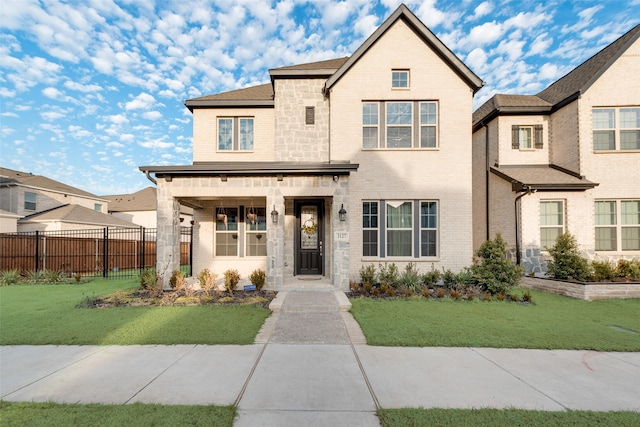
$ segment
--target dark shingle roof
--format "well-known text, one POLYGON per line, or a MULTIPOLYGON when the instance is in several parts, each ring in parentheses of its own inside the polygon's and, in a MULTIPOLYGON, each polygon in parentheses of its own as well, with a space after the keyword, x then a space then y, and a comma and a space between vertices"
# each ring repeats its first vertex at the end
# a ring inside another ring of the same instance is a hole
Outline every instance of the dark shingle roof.
POLYGON ((138 228, 139 226, 131 222, 106 214, 78 205, 67 204, 59 207, 24 217, 18 222, 23 223, 33 221, 56 221, 68 223, 77 223, 90 225, 94 226, 121 227, 125 228, 132 227, 138 228))
POLYGON ((491 120, 497 114, 502 112, 513 113, 546 112, 563 105, 583 93, 640 37, 640 23, 625 34, 544 90, 536 95, 514 95, 496 94, 473 113, 473 126, 474 132, 480 126, 482 121, 491 120))
POLYGON ((270 73, 281 71, 311 71, 332 70, 334 71, 341 67, 350 57, 342 57, 344 58, 339 58, 294 65, 281 67, 270 70, 270 73))
POLYGON ((503 165, 491 167, 491 172, 511 183, 514 191, 520 191, 527 187, 534 190, 546 190, 583 191, 597 186, 598 184, 552 165, 503 165))
POLYGON ((557 81, 541 92, 536 95, 546 100, 554 105, 560 103, 575 94, 585 92, 640 36, 640 23, 625 34, 557 81))
POLYGON ((19 184, 36 188, 68 194, 77 195, 97 199, 101 199, 99 196, 46 177, 41 175, 35 175, 30 173, 17 171, 0 167, 0 185, 15 185, 19 184))
POLYGON ((199 101, 222 100, 273 100, 274 91, 271 83, 270 83, 244 88, 205 96, 191 99, 184 102, 199 101))

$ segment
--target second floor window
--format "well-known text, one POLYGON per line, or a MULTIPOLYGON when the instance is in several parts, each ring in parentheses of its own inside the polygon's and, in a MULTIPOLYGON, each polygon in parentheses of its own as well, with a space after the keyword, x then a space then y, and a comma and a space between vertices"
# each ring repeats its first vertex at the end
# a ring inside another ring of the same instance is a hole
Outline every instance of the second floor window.
POLYGON ((395 102, 363 102, 362 113, 362 127, 363 137, 362 146, 366 149, 405 149, 438 148, 438 103, 434 101, 421 101, 395 102))
POLYGON ((627 150, 640 150, 640 107, 622 107, 618 108, 597 108, 592 110, 593 147, 594 151, 627 150))
POLYGON ((243 117, 232 117, 230 118, 218 118, 218 151, 252 151, 254 147, 254 119, 243 117))
POLYGON ((25 192, 24 195, 24 209, 27 210, 31 210, 35 211, 36 209, 36 193, 25 192))
POLYGON ((512 148, 522 150, 543 149, 543 125, 512 125, 512 148))

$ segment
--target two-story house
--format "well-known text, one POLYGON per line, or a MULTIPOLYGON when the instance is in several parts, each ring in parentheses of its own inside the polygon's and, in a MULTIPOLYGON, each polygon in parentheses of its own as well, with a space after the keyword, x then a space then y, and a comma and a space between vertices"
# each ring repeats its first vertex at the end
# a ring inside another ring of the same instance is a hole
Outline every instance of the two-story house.
POLYGON ((495 95, 473 114, 474 198, 474 248, 500 232, 511 247, 517 261, 525 266, 527 272, 541 273, 545 271, 546 248, 553 246, 558 235, 564 232, 573 234, 585 255, 591 258, 613 260, 640 256, 640 71, 640 24, 537 95, 495 95))
POLYGON ((0 209, 15 215, 2 215, 18 222, 4 230, 8 232, 77 230, 81 229, 105 227, 137 227, 133 223, 107 215, 108 200, 85 191, 44 176, 0 167, 0 209))
POLYGON ((431 32, 406 6, 401 5, 350 57, 272 69, 270 83, 185 101, 193 116, 193 164, 184 166, 144 166, 140 167, 157 186, 158 232, 158 271, 170 271, 179 267, 179 204, 194 207, 193 273, 209 268, 219 275, 233 267, 245 278, 255 267, 267 270, 267 287, 277 290, 314 280, 337 289, 348 290, 349 280, 358 278, 360 267, 394 262, 401 269, 410 261, 423 271, 433 268, 458 271, 472 262, 472 163, 471 136, 472 98, 484 83, 431 32))

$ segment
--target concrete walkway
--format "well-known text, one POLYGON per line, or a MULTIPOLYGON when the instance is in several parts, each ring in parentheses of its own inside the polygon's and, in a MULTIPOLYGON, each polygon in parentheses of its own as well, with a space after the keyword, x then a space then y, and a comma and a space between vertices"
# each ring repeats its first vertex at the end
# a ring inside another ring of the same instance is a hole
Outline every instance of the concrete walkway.
POLYGON ((357 324, 347 311, 350 304, 342 292, 280 292, 273 304, 274 314, 268 319, 253 345, 231 346, 178 345, 170 346, 0 346, 0 397, 9 401, 42 401, 125 404, 135 402, 170 404, 237 404, 240 412, 234 426, 378 426, 376 408, 424 407, 456 408, 507 407, 559 411, 567 409, 604 411, 617 410, 640 410, 640 353, 469 348, 400 348, 367 346, 357 324))

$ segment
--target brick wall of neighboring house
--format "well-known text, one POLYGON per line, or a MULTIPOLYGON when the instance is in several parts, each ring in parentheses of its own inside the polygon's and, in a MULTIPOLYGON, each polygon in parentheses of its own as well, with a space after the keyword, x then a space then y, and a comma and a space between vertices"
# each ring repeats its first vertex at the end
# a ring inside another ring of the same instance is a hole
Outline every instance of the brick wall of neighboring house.
POLYGON ((329 135, 329 101, 325 99, 322 90, 326 79, 280 79, 275 79, 275 143, 277 148, 275 154, 275 161, 282 161, 326 162, 330 160, 328 139, 329 135), (314 107, 314 124, 306 124, 306 107, 314 107))
POLYGON ((193 113, 193 162, 218 161, 274 161, 274 108, 238 108, 220 109, 194 108, 193 113), (248 152, 223 152, 217 151, 218 143, 217 138, 218 118, 228 118, 230 117, 254 117, 254 151, 248 152))

